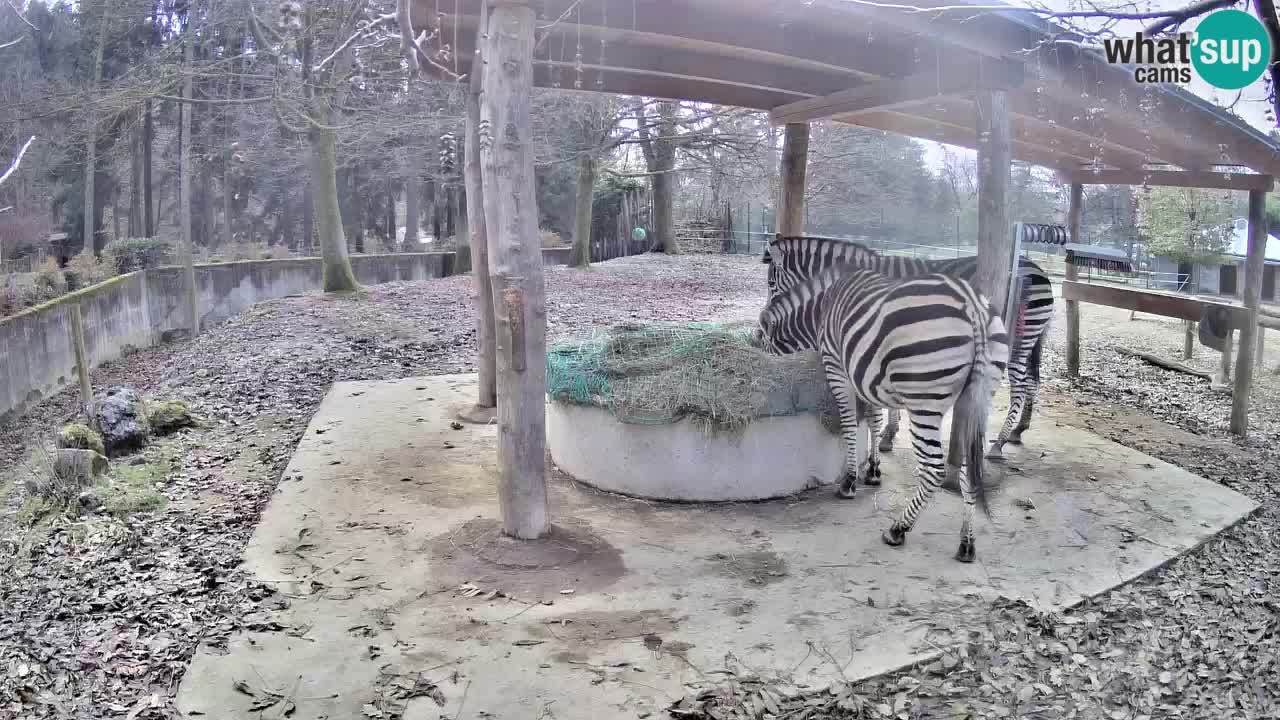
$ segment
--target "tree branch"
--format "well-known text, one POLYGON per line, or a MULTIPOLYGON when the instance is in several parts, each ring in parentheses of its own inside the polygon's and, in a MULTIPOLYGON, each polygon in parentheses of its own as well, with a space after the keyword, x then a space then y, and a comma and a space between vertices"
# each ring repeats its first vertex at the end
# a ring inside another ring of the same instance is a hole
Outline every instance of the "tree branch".
POLYGON ((26 36, 20 34, 16 39, 4 43, 0 43, 0 50, 2 50, 20 43, 24 40, 26 36))
POLYGON ((5 172, 0 177, 0 186, 9 179, 18 169, 25 154, 36 138, 33 134, 19 151, 13 162, 5 172))
POLYGON ((1149 25, 1143 30, 1146 35, 1155 35, 1171 27, 1175 27, 1192 18, 1216 9, 1235 5, 1237 0, 1203 0, 1193 3, 1149 25))

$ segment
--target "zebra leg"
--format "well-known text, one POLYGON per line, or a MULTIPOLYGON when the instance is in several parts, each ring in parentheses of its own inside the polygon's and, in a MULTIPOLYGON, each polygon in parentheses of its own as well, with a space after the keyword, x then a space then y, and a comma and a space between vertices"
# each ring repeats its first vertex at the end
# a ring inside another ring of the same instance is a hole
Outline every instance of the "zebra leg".
POLYGON ((934 491, 939 487, 943 471, 943 466, 941 426, 943 414, 925 411, 909 411, 913 444, 917 464, 915 473, 918 480, 915 493, 898 518, 882 535, 882 539, 887 545, 900 546, 905 542, 906 534, 912 529, 920 514, 929 503, 934 491))
POLYGON ((963 501, 963 511, 960 543, 955 557, 959 562, 970 563, 975 559, 975 539, 973 529, 973 520, 976 501, 975 493, 970 478, 961 470, 959 474, 959 480, 960 490, 963 501))
POLYGON ((961 489, 961 477, 964 473, 965 450, 966 446, 964 439, 958 436, 959 430, 955 417, 953 416, 950 436, 948 440, 945 473, 941 488, 950 493, 958 493, 961 489))
POLYGON ((858 472, 861 467, 858 456, 861 419, 858 414, 856 400, 848 376, 833 363, 824 362, 824 371, 841 419, 841 430, 845 445, 845 460, 843 472, 839 481, 837 495, 842 498, 850 498, 854 496, 858 472))
POLYGON ((884 409, 877 407, 871 407, 869 415, 869 436, 867 445, 869 452, 868 467, 862 477, 865 485, 878 487, 881 483, 881 476, 879 450, 877 443, 877 436, 880 431, 880 426, 884 409))
POLYGON ((887 409, 887 415, 888 421, 883 432, 880 437, 878 448, 879 452, 891 452, 893 448, 893 441, 899 429, 899 410, 895 409, 887 409))
POLYGON ((1016 426, 1009 437, 1008 442, 1019 446, 1023 443, 1022 438, 1023 433, 1030 428, 1030 423, 1035 400, 1035 389, 1028 389, 1019 420, 1016 426))
POLYGON ((1010 404, 1006 419, 998 436, 993 442, 986 454, 987 459, 1004 460, 1003 446, 1010 441, 1022 419, 1023 412, 1027 398, 1026 385, 1020 377, 1015 381, 1010 382, 1010 404))

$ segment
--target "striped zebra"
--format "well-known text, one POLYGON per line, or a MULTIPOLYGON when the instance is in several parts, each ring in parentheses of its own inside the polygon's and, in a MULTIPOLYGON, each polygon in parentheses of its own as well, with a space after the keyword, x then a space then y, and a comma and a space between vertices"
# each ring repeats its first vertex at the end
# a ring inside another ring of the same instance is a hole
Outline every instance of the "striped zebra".
MULTIPOLYGON (((949 274, 972 282, 977 272, 977 258, 972 256, 951 259, 929 260, 898 256, 885 256, 859 243, 849 240, 800 236, 790 237, 778 236, 765 250, 763 261, 769 264, 768 281, 770 297, 799 281, 835 264, 871 269, 893 277, 907 277, 930 273, 949 274)), ((1007 418, 987 454, 990 459, 1003 458, 1003 448, 1006 443, 1022 444, 1022 433, 1029 429, 1040 382, 1040 365, 1047 330, 1054 311, 1053 289, 1049 277, 1036 263, 1020 257, 1021 297, 1017 307, 1017 319, 1011 330, 1014 336, 1008 370, 1010 401, 1007 418)), ((879 450, 889 451, 898 429, 899 417, 897 411, 889 411, 888 425, 881 438, 879 450)))
POLYGON ((838 405, 847 455, 837 494, 852 498, 858 480, 877 486, 879 470, 875 447, 879 408, 907 410, 916 459, 916 490, 901 514, 881 538, 889 545, 900 546, 944 478, 941 425, 946 412, 955 407, 953 422, 967 460, 967 472, 958 474, 964 508, 957 560, 970 563, 976 554, 972 524, 975 500, 988 514, 983 483, 983 449, 990 404, 1004 373, 1008 355, 1008 339, 999 313, 967 281, 941 273, 894 279, 874 271, 836 266, 821 272, 774 296, 762 311, 753 342, 777 354, 817 349, 829 387, 838 405))

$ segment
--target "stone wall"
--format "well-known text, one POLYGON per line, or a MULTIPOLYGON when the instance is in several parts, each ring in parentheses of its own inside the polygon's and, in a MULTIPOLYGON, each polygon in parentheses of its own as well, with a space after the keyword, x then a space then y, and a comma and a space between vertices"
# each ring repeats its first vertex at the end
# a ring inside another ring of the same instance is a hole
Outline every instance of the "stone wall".
MULTIPOLYGON (((71 303, 80 303, 84 319, 87 351, 93 366, 119 358, 131 349, 156 345, 175 332, 185 330, 184 290, 181 267, 164 267, 120 276, 0 320, 0 421, 6 421, 36 402, 77 382, 74 355, 69 336, 71 303)), ((204 264, 195 266, 203 326, 224 320, 261 301, 320 291, 322 266, 318 258, 287 259, 204 264)), ((455 274, 453 252, 352 256, 352 267, 360 284, 371 285, 397 281, 421 281, 455 274)), ((569 248, 544 249, 544 264, 567 265, 569 248)))

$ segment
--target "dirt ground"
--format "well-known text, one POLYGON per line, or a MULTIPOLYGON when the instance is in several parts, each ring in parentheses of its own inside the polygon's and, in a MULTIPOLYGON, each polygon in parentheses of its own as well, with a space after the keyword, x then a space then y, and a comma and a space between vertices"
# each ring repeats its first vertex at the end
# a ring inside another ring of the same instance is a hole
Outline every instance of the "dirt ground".
MULTIPOLYGON (((159 489, 168 502, 159 511, 122 516, 52 517, 30 528, 19 517, 25 498, 13 470, 75 410, 70 392, 51 398, 0 430, 0 466, 10 470, 0 528, 0 717, 177 717, 172 697, 196 645, 220 648, 234 629, 252 625, 255 609, 289 602, 271 588, 250 584, 237 567, 245 544, 307 422, 332 382, 472 371, 475 334, 469 277, 456 277, 425 283, 376 286, 360 299, 296 297, 265 303, 184 343, 144 350, 92 373, 96 388, 126 383, 156 397, 179 397, 191 402, 202 423, 153 447, 177 461, 159 489)), ((932 665, 800 700, 810 717, 1255 718, 1279 717, 1277 593, 1280 457, 1280 341, 1275 338, 1254 390, 1251 440, 1236 443, 1225 432, 1231 401, 1205 380, 1160 369, 1114 351, 1122 347, 1178 358, 1183 344, 1179 322, 1085 305, 1083 379, 1066 383, 1062 352, 1063 312, 1055 319, 1036 422, 1067 421, 1226 485, 1262 503, 1262 511, 1216 540, 1143 579, 1063 616, 1046 616, 1027 606, 1005 603, 992 607, 990 628, 961 652, 932 665)), ((634 319, 671 321, 752 318, 764 298, 764 269, 756 257, 638 256, 581 271, 547 268, 549 334, 560 339, 600 324, 634 319)), ((679 717, 715 717, 739 703, 751 708, 770 688, 740 672, 728 687, 714 677, 672 712, 679 717)), ((1212 372, 1219 355, 1199 346, 1191 364, 1212 372)))

